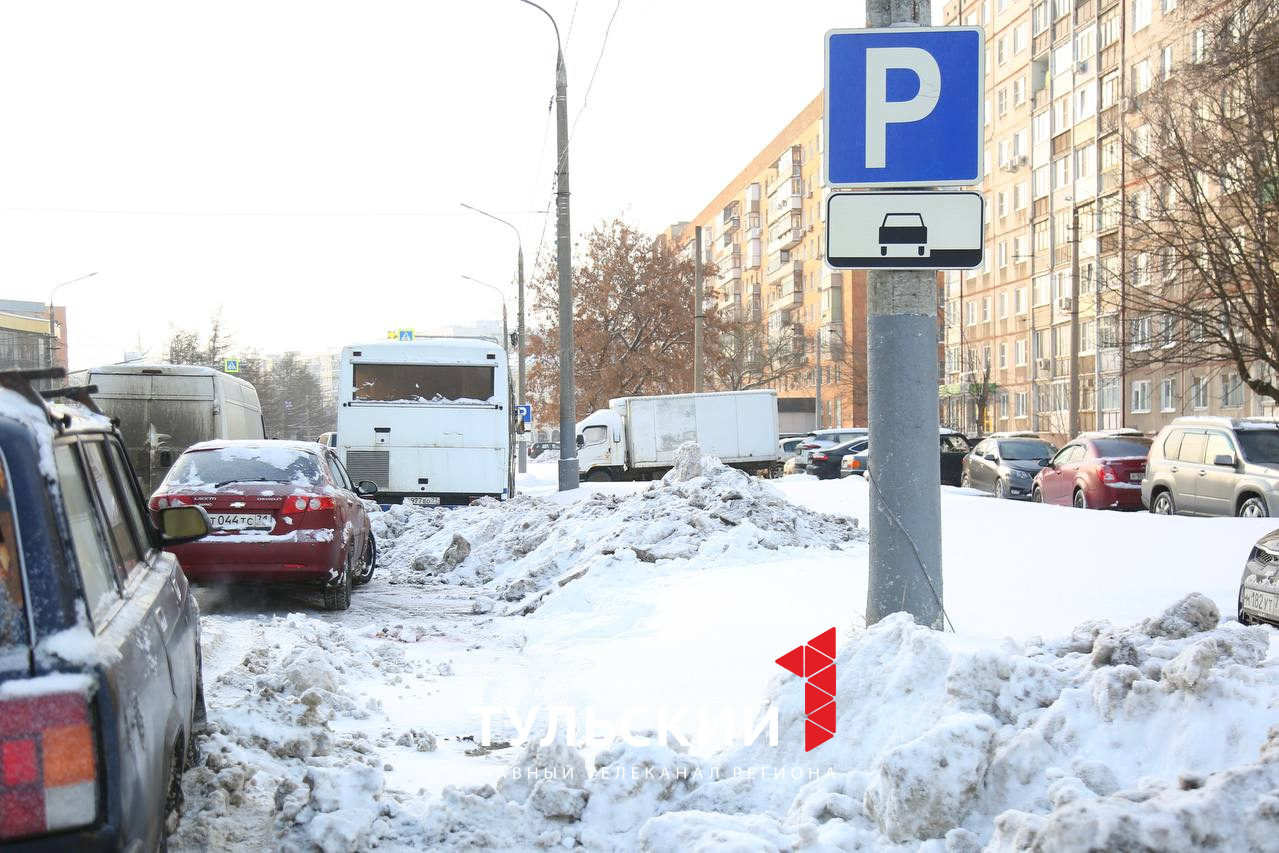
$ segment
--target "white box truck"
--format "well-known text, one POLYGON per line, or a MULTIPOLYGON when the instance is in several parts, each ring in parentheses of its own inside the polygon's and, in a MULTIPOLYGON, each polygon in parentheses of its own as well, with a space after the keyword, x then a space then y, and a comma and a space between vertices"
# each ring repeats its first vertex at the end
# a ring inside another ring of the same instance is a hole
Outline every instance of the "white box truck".
POLYGON ((742 391, 620 398, 611 400, 609 408, 596 411, 576 425, 576 439, 581 479, 593 481, 658 479, 673 467, 676 451, 684 442, 696 441, 704 454, 718 457, 724 464, 760 474, 776 466, 778 458, 778 413, 776 392, 771 390, 742 391))

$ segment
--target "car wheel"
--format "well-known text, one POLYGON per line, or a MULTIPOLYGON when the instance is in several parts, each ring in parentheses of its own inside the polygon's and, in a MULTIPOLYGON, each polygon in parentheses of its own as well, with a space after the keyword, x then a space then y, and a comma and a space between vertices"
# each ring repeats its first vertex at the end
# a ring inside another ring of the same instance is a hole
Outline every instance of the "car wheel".
POLYGON ((1239 518, 1263 518, 1269 516, 1268 508, 1262 499, 1254 495, 1249 497, 1240 504, 1237 514, 1239 518))
POLYGON ((995 484, 994 495, 995 499, 1004 499, 1006 496, 1006 491, 1004 481, 1001 479, 997 479, 995 484))
POLYGON ((374 537, 370 531, 364 557, 361 562, 360 569, 353 579, 353 585, 361 586, 368 583, 373 577, 376 564, 376 545, 374 537))
POLYGON ((1036 503, 1043 503, 1043 498, 1041 489, 1037 486, 1035 486, 1032 491, 1031 498, 1031 502, 1036 503))
POLYGON ((1171 493, 1165 490, 1156 494, 1151 503, 1150 511, 1154 514, 1169 515, 1176 515, 1176 510, 1175 503, 1171 493))
POLYGON ((353 575, 351 548, 348 546, 346 558, 343 563, 340 577, 336 582, 324 584, 324 606, 326 610, 333 611, 347 610, 350 604, 353 575))
POLYGON ((1074 507, 1080 509, 1087 509, 1087 503, 1086 496, 1082 489, 1076 489, 1074 493, 1072 502, 1074 507))

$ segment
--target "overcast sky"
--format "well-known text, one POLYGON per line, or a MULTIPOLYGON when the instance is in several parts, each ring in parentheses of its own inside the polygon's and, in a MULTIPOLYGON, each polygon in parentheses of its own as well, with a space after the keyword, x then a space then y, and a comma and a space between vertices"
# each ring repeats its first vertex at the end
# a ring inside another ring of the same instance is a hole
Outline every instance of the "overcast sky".
MULTIPOLYGON (((515 234, 459 207, 463 201, 510 219, 521 231, 528 269, 553 250, 554 220, 542 215, 553 196, 555 43, 549 21, 519 0, 307 2, 61 2, 0 4, 0 235, 0 297, 45 301, 56 284, 97 270, 97 276, 61 289, 57 302, 68 306, 72 367, 119 360, 126 349, 161 354, 171 324, 203 328, 219 306, 242 348, 315 350, 384 336, 387 329, 467 322, 500 314, 497 295, 459 278, 465 274, 507 288, 514 312, 515 234)), ((830 28, 861 26, 864 3, 847 0, 545 0, 566 41, 571 125, 572 226, 575 236, 618 214, 651 233, 696 214, 822 88, 822 36, 830 28)))

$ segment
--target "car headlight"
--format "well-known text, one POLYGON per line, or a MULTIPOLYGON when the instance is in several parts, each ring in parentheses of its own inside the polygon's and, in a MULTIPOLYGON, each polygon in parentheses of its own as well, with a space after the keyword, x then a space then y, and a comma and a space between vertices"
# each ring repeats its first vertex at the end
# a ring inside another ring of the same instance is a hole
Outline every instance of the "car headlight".
POLYGON ((1028 472, 1018 469, 1008 469, 1012 478, 1022 480, 1031 480, 1032 476, 1028 472))

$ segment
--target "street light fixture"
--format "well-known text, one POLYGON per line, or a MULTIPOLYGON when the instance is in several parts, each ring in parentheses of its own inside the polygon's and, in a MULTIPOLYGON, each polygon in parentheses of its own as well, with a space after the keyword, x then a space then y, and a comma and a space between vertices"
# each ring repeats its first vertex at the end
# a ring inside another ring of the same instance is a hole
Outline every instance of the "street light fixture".
POLYGON ((60 283, 54 287, 50 293, 48 304, 49 342, 48 352, 49 366, 53 367, 55 363, 55 354, 58 339, 55 326, 54 311, 54 299, 58 290, 65 286, 98 275, 97 271, 60 283))
MULTIPOLYGON (((526 368, 525 343, 525 300, 524 259, 522 247, 522 238, 518 228, 506 220, 468 204, 462 201, 461 206, 507 226, 516 234, 518 250, 517 263, 518 285, 517 327, 518 347, 517 390, 517 401, 520 406, 526 404, 525 382, 526 368)), ((521 442, 518 453, 517 471, 524 474, 527 470, 527 445, 521 442)), ((509 345, 509 339, 504 336, 504 349, 509 345)))
POLYGON ((544 8, 531 0, 519 0, 542 12, 552 22, 557 42, 556 91, 558 156, 557 161, 557 254, 559 305, 560 369, 559 406, 560 410, 560 457, 558 465, 558 487, 560 491, 576 489, 580 484, 576 445, 572 438, 575 434, 576 416, 574 370, 573 305, 570 217, 569 158, 566 69, 558 25, 553 16, 544 8))

